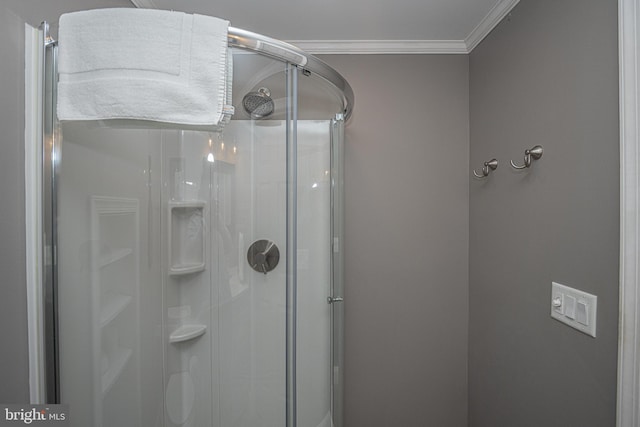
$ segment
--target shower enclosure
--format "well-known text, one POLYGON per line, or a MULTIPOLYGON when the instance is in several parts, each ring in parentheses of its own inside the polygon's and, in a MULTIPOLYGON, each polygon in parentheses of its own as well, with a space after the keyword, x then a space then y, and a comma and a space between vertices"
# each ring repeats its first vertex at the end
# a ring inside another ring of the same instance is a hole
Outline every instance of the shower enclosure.
POLYGON ((343 323, 342 283, 342 164, 343 126, 353 106, 353 94, 347 82, 326 64, 288 44, 230 27, 229 39, 234 61, 233 97, 236 115, 223 129, 182 128, 138 121, 56 122, 56 47, 44 23, 40 30, 43 61, 43 251, 46 261, 43 272, 44 316, 43 400, 69 404, 71 426, 321 427, 342 426, 343 323))

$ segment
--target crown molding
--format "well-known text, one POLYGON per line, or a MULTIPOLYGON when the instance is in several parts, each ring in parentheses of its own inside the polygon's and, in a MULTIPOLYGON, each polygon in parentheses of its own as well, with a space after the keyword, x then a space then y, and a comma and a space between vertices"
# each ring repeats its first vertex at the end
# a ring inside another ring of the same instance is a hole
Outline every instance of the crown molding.
MULTIPOLYGON (((311 54, 469 54, 521 0, 499 0, 489 12, 464 40, 289 40, 288 42, 311 54)), ((158 9, 153 0, 130 0, 135 7, 139 8, 158 9)))
POLYGON ((514 7, 518 4, 520 0, 500 0, 479 23, 469 35, 465 39, 465 43, 469 54, 503 19, 503 18, 509 14, 514 7))
POLYGON ((289 40, 288 42, 311 54, 464 54, 468 53, 467 46, 463 40, 349 40, 289 40))
POLYGON ((507 16, 520 0, 499 0, 464 40, 341 40, 292 40, 288 42, 312 54, 468 54, 507 16))
POLYGON ((464 40, 327 40, 291 40, 290 43, 312 54, 468 54, 507 16, 520 0, 499 0, 464 40))

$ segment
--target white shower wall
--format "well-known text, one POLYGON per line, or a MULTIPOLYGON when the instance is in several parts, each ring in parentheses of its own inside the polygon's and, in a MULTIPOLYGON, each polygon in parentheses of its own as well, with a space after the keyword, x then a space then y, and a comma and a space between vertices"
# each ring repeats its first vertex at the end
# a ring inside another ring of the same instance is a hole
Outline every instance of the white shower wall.
MULTIPOLYGON (((232 121, 221 135, 195 131, 116 129, 87 124, 69 124, 64 126, 63 161, 60 191, 60 319, 62 400, 71 404, 77 425, 132 426, 281 426, 285 424, 285 319, 286 190, 285 123, 278 121, 232 121), (280 264, 266 275, 252 270, 245 259, 248 246, 257 239, 272 239, 280 250, 280 264), (96 273, 96 248, 118 237, 121 242, 120 258, 111 268, 118 274, 96 273), (94 312, 112 294, 100 289, 114 279, 125 306, 105 325, 94 312), (132 206, 115 215, 121 222, 110 222, 90 210, 97 203, 132 206), (203 269, 181 275, 169 270, 177 264, 184 265, 204 261, 203 269), (175 343, 184 327, 204 330, 203 334, 175 343), (110 387, 104 391, 103 381, 117 364, 110 387), (119 367, 117 354, 130 354, 119 367), (96 234, 97 221, 103 230, 96 234)), ((330 121, 299 121, 298 126, 298 293, 297 376, 298 426, 330 426, 330 306, 325 302, 330 290, 331 265, 330 204, 330 121)))

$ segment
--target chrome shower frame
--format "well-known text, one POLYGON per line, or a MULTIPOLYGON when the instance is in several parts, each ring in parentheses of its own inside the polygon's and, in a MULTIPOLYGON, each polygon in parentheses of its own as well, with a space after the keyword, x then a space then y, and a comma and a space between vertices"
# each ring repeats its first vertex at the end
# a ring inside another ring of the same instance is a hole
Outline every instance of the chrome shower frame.
POLYGON ((46 402, 60 403, 58 338, 58 273, 57 246, 58 236, 57 219, 58 213, 57 198, 60 151, 59 131, 53 108, 57 99, 57 87, 55 80, 57 73, 57 42, 50 36, 48 22, 43 22, 39 28, 41 48, 42 103, 40 112, 42 131, 41 137, 42 151, 41 201, 42 209, 41 271, 43 307, 42 327, 44 334, 44 365, 41 374, 44 378, 44 398, 46 402))
POLYGON ((353 110, 355 100, 353 90, 347 81, 338 72, 321 60, 288 43, 252 32, 233 27, 229 27, 228 32, 228 37, 229 47, 235 47, 255 52, 293 65, 302 70, 305 74, 309 73, 322 78, 338 89, 342 95, 344 121, 348 120, 353 110))

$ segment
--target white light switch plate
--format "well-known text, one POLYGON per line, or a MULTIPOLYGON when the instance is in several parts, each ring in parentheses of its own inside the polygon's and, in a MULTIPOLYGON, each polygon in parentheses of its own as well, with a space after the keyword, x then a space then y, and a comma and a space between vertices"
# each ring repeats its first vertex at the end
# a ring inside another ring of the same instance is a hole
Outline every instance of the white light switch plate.
POLYGON ((551 317, 572 327, 592 337, 596 337, 597 296, 557 283, 552 282, 551 303, 551 317), (561 306, 557 305, 560 300, 561 306))

